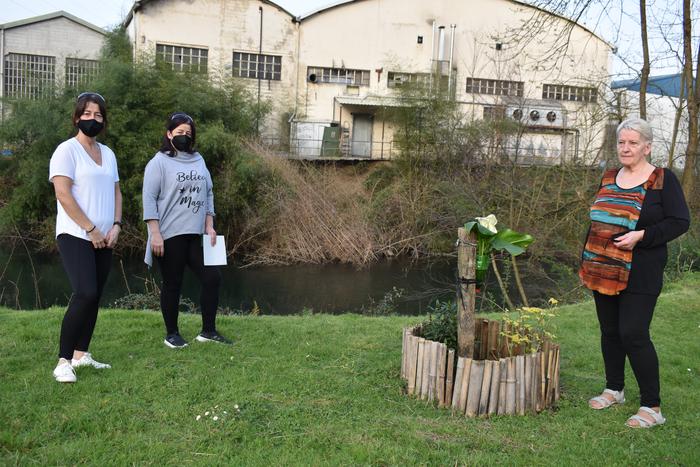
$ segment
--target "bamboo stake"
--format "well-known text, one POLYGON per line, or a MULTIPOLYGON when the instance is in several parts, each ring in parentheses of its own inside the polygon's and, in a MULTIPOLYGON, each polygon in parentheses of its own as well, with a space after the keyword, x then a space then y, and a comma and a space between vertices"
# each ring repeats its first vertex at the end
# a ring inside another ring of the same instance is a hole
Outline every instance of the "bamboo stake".
POLYGON ((489 320, 485 319, 481 321, 481 326, 480 333, 481 331, 480 353, 480 359, 485 361, 488 357, 489 337, 489 320))
POLYGON ((496 413, 498 408, 498 402, 500 394, 500 362, 496 360, 491 361, 492 369, 487 414, 490 416, 496 413))
POLYGON ((499 394, 497 412, 498 416, 506 413, 506 403, 507 381, 507 370, 508 364, 506 358, 501 358, 499 361, 499 373, 500 377, 499 394))
POLYGON ((474 346, 475 297, 476 292, 475 283, 467 283, 463 281, 475 280, 476 246, 476 238, 473 232, 468 233, 463 227, 458 229, 458 275, 460 279, 459 292, 457 299, 458 309, 458 347, 457 352, 459 356, 473 358, 474 346))
POLYGON ((451 406, 453 414, 455 413, 456 409, 458 409, 461 390, 462 379, 464 368, 465 358, 461 357, 458 357, 457 362, 457 368, 455 377, 455 381, 451 406))
POLYGON ((484 360, 473 361, 471 367, 469 386, 465 414, 469 417, 473 417, 477 415, 479 410, 479 405, 483 378, 484 376, 484 360))
POLYGON ((437 360, 437 342, 430 341, 430 347, 428 369, 428 401, 434 401, 436 398, 437 360))
POLYGON ((406 379, 406 359, 407 355, 406 348, 406 344, 408 333, 408 328, 403 328, 402 347, 402 354, 401 367, 400 374, 402 379, 406 379))
POLYGON ((524 415, 525 411, 525 396, 524 373, 525 366, 524 363, 525 358, 522 354, 516 357, 516 367, 517 371, 516 382, 516 386, 518 389, 517 401, 516 405, 517 409, 517 413, 520 415, 524 415))
POLYGON ((553 405, 554 399, 554 383, 553 379, 554 375, 554 352, 550 345, 549 347, 547 357, 547 376, 546 405, 548 407, 553 405))
POLYGON ((506 380, 507 384, 506 409, 505 413, 509 415, 515 414, 516 408, 516 357, 509 357, 507 360, 507 376, 506 380))
POLYGON ((522 302, 525 307, 529 307, 528 301, 525 292, 521 279, 519 272, 519 268, 518 268, 515 255, 511 255, 511 259, 512 263, 514 276, 517 288, 521 298, 522 302))
POLYGON ((525 366, 524 373, 524 381, 523 381, 525 393, 525 410, 527 410, 531 404, 532 400, 532 380, 533 382, 532 360, 528 354, 524 361, 525 366))
POLYGON ((437 375, 437 391, 438 407, 445 407, 445 398, 446 366, 446 354, 447 350, 445 344, 438 344, 437 375))
POLYGON ((532 405, 531 410, 535 413, 541 411, 541 402, 540 398, 541 394, 541 373, 542 367, 540 358, 542 354, 539 352, 531 355, 532 361, 532 405))
POLYGON ((488 331, 489 335, 488 358, 492 360, 498 360, 499 356, 499 334, 500 328, 498 320, 491 320, 489 323, 489 329, 488 331))
POLYGON ((493 360, 484 360, 484 371, 480 393, 478 415, 483 416, 487 415, 488 411, 488 406, 490 395, 491 383, 493 367, 493 360))
POLYGON ((415 390, 416 372, 416 364, 417 354, 418 338, 412 335, 408 339, 407 354, 408 352, 407 371, 407 392, 409 395, 413 395, 415 390))
POLYGON ((554 385, 555 395, 554 399, 555 403, 559 400, 560 393, 559 386, 560 362, 560 348, 557 344, 555 347, 555 361, 554 366, 555 364, 554 371, 555 371, 554 375, 554 385))
POLYGON ((476 362, 472 359, 465 359, 465 364, 464 371, 462 376, 462 380, 459 398, 459 405, 458 407, 460 414, 464 414, 468 399, 468 393, 471 389, 472 379, 472 373, 474 366, 476 362))
POLYGON ((423 384, 424 364, 424 360, 426 348, 426 342, 427 342, 424 338, 420 338, 419 343, 418 352, 417 367, 416 384, 416 388, 415 392, 418 397, 423 398, 423 384))
POLYGON ((515 307, 509 296, 506 288, 502 278, 498 270, 497 264, 495 258, 495 256, 492 251, 490 255, 491 257, 492 267, 498 283, 509 310, 515 310, 515 307))
POLYGON ((453 399, 454 381, 454 365, 455 351, 451 349, 448 352, 447 363, 446 376, 445 399, 445 406, 449 408, 452 404, 453 399))
POLYGON ((539 384, 538 391, 539 396, 538 399, 538 403, 537 412, 543 411, 546 406, 546 382, 547 384, 545 369, 545 354, 539 351, 538 356, 539 384))

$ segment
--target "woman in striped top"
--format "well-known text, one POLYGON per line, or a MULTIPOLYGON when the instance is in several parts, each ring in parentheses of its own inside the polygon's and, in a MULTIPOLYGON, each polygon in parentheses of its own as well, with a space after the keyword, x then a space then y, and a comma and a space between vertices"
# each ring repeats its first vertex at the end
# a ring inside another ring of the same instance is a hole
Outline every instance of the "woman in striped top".
POLYGON ((584 285, 593 291, 601 333, 601 345, 605 369, 606 387, 602 394, 589 400, 590 407, 599 410, 624 401, 624 381, 625 359, 628 358, 640 389, 641 406, 637 414, 628 419, 627 425, 631 427, 651 427, 666 422, 660 411, 659 363, 654 346, 650 339, 649 330, 656 302, 662 287, 663 272, 667 259, 667 243, 686 232, 689 227, 689 211, 678 180, 671 170, 654 167, 649 161, 653 136, 651 126, 644 120, 636 118, 623 121, 617 128, 617 150, 621 168, 608 170, 604 175, 590 213, 591 223, 583 253, 579 275, 584 285))

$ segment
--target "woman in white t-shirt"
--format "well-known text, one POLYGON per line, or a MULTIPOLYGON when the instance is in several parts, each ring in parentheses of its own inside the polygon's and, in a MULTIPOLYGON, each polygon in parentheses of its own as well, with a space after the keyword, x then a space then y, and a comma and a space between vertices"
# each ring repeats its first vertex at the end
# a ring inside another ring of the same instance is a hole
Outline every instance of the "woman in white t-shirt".
POLYGON ((60 144, 51 157, 49 179, 53 183, 57 201, 56 236, 59 252, 73 291, 62 325, 60 335, 59 361, 53 373, 58 382, 72 383, 77 380, 74 367, 89 366, 100 369, 111 367, 107 364, 95 361, 88 350, 96 322, 100 297, 111 266, 112 250, 116 244, 121 229, 122 203, 116 158, 111 149, 95 140, 107 123, 105 99, 97 93, 83 93, 78 96, 73 116, 73 123, 77 130, 77 135, 60 144))

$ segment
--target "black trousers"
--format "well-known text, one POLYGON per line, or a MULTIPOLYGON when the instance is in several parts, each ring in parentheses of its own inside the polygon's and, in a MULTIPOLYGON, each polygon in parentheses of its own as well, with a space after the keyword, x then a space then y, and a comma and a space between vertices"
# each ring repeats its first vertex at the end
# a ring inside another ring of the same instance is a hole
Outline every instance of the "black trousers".
POLYGON ((91 340, 97 319, 99 302, 106 281, 111 267, 112 248, 95 249, 91 242, 68 234, 62 234, 57 237, 57 243, 64 268, 68 276, 72 289, 72 295, 62 323, 60 338, 59 357, 71 360, 74 350, 87 351, 91 340))
POLYGON ((623 292, 615 297, 594 292, 594 296, 601 333, 601 346, 605 367, 607 388, 618 391, 624 388, 625 357, 628 358, 639 387, 642 406, 655 407, 660 405, 659 361, 654 346, 650 339, 649 330, 658 296, 623 292))
POLYGON ((164 256, 156 257, 161 271, 162 281, 160 300, 162 313, 166 328, 167 334, 179 333, 178 318, 180 297, 185 266, 190 268, 201 283, 200 300, 200 305, 202 317, 202 332, 215 332, 215 323, 221 278, 218 266, 204 266, 202 242, 202 235, 192 234, 174 236, 164 241, 164 256))

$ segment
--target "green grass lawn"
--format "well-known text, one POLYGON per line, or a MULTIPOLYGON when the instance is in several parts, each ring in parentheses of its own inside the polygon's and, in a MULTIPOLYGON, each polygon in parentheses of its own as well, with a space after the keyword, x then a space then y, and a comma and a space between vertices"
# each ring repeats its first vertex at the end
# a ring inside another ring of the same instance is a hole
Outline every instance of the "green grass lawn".
MULTIPOLYGON (((63 310, 25 311, 0 310, 0 465, 325 465, 486 464, 607 465, 700 465, 700 273, 668 286, 658 305, 651 331, 661 360, 663 411, 669 422, 650 431, 625 428, 624 421, 638 409, 638 390, 630 369, 626 394, 629 403, 599 412, 587 409, 587 399, 601 391, 604 383, 596 319, 592 302, 561 308, 557 323, 562 350, 561 373, 562 394, 558 409, 537 415, 468 419, 405 396, 399 375, 402 327, 421 321, 423 317, 303 316, 220 317, 219 330, 236 340, 234 347, 195 343, 178 352, 163 346, 163 324, 158 313, 111 310, 101 312, 91 350, 97 359, 112 363, 112 370, 79 369, 77 384, 57 384, 50 375, 56 360, 58 333, 63 310)), ((200 316, 184 315, 180 319, 182 335, 191 340, 199 330, 200 316)))

